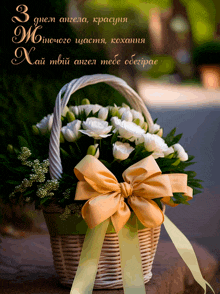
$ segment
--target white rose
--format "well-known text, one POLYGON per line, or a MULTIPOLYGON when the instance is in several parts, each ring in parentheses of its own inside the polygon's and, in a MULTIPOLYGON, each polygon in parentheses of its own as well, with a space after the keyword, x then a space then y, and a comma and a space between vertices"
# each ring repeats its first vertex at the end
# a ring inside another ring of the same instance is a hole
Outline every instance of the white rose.
POLYGON ((118 141, 113 144, 113 154, 114 158, 121 160, 124 160, 128 158, 130 154, 134 149, 129 143, 123 143, 118 141))
POLYGON ((142 127, 144 123, 144 119, 143 115, 139 112, 133 109, 131 109, 131 112, 133 116, 133 121, 135 119, 139 119, 140 121, 140 126, 142 127))
POLYGON ((176 144, 175 144, 172 146, 174 150, 175 151, 177 152, 177 156, 181 161, 185 161, 188 160, 188 155, 185 151, 183 147, 178 143, 176 144))
POLYGON ((145 132, 141 127, 132 122, 122 121, 119 119, 120 120, 115 120, 115 128, 114 132, 118 131, 120 136, 123 138, 127 139, 133 142, 134 141, 138 138, 142 136, 145 132))
POLYGON ((108 116, 108 108, 103 107, 99 110, 98 114, 98 118, 103 119, 101 120, 106 120, 108 116))
POLYGON ((81 121, 79 120, 75 120, 69 123, 65 126, 61 128, 61 131, 65 139, 69 142, 73 142, 78 139, 80 135, 79 130, 81 126, 81 121))
POLYGON ((90 117, 85 120, 82 125, 83 125, 84 130, 80 130, 80 132, 94 138, 94 139, 98 139, 105 138, 111 135, 112 134, 107 134, 111 131, 112 127, 113 126, 108 126, 108 122, 98 118, 92 117, 90 117))
POLYGON ((142 138, 143 138, 145 149, 150 152, 153 152, 152 156, 156 159, 156 158, 163 157, 164 157, 164 154, 169 148, 163 139, 158 136, 154 134, 146 133, 148 134, 144 134, 142 138))
POLYGON ((40 130, 43 135, 47 133, 47 131, 50 131, 52 127, 53 119, 53 114, 49 114, 43 118, 40 122, 36 124, 36 127, 40 130))
POLYGON ((130 109, 127 108, 123 113, 121 119, 122 120, 123 120, 127 121, 132 122, 133 116, 130 110, 130 109))

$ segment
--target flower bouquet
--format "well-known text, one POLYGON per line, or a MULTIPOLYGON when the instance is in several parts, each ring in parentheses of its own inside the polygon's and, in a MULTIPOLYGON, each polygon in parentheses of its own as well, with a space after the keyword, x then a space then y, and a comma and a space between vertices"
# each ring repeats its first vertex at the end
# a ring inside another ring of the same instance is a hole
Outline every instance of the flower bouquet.
MULTIPOLYGON (((122 80, 113 76, 99 74, 80 78, 72 81, 64 86, 58 94, 53 114, 49 114, 32 128, 32 134, 26 138, 19 136, 20 150, 8 145, 9 158, 2 157, 3 164, 11 170, 11 175, 5 185, 14 186, 9 196, 10 201, 17 203, 35 203, 36 207, 43 209, 50 234, 55 266, 61 282, 66 285, 71 285, 74 280, 71 293, 92 293, 93 288, 102 288, 115 289, 123 287, 125 292, 133 289, 143 293, 144 285, 152 276, 151 270, 160 232, 160 226, 164 222, 165 227, 183 259, 188 263, 186 255, 174 240, 179 236, 183 245, 187 242, 175 226, 164 215, 165 205, 176 206, 180 204, 186 204, 202 187, 194 172, 187 169, 192 163, 193 156, 189 156, 182 146, 178 143, 183 134, 175 135, 175 128, 163 138, 163 129, 151 117, 141 98, 122 80), (124 95, 129 104, 106 106, 91 104, 87 98, 78 103, 67 106, 70 96, 77 90, 85 86, 105 81, 124 95)), ((197 280, 204 288, 205 282, 201 275, 197 280)))

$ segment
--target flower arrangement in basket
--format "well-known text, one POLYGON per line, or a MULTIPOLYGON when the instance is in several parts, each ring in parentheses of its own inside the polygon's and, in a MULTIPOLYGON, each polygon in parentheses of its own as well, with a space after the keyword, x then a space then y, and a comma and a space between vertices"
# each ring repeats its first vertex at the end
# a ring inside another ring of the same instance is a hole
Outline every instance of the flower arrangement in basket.
POLYGON ((33 127, 33 135, 27 138, 19 137, 20 146, 19 150, 9 145, 9 158, 3 158, 3 164, 11 170, 11 175, 6 184, 15 186, 9 197, 12 202, 35 202, 36 207, 42 207, 50 234, 55 267, 63 284, 72 286, 71 293, 92 293, 93 288, 117 289, 123 287, 126 294, 134 291, 145 293, 145 283, 150 281, 152 265, 160 233, 160 227, 163 222, 166 229, 178 251, 191 270, 195 278, 205 290, 207 282, 202 278, 194 252, 188 240, 164 214, 165 205, 175 206, 187 203, 202 187, 194 172, 185 169, 192 164, 193 156, 189 156, 179 142, 182 135, 175 135, 175 128, 163 139, 163 130, 151 117, 141 98, 121 79, 114 76, 97 74, 73 80, 62 88, 57 97, 53 115, 49 114, 33 127), (83 99, 80 105, 67 106, 70 96, 77 90, 85 86, 105 82, 123 94, 130 105, 103 107, 97 104, 90 104, 89 99, 83 99), (47 153, 49 145, 49 160, 47 153))

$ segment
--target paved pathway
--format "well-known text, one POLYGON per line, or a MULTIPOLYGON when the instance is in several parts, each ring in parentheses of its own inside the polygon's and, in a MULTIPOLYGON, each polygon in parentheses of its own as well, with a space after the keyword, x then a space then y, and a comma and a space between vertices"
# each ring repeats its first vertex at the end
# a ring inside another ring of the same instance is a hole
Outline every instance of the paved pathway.
MULTIPOLYGON (((21 294, 65 294, 69 293, 69 289, 63 287, 58 283, 57 276, 54 269, 53 264, 52 254, 50 246, 49 235, 32 235, 25 239, 20 239, 2 238, 2 242, 0 245, 0 293, 21 294)), ((152 294, 201 293, 203 292, 196 283, 178 254, 171 242, 160 241, 153 266, 153 278, 146 286, 146 293, 152 294)), ((203 275, 212 285, 218 294, 220 290, 220 285, 217 280, 216 273, 219 265, 217 260, 204 249, 196 244, 194 246, 203 275)), ((108 291, 100 290, 93 293, 105 294, 109 293, 116 294, 122 294, 123 290, 108 291)))

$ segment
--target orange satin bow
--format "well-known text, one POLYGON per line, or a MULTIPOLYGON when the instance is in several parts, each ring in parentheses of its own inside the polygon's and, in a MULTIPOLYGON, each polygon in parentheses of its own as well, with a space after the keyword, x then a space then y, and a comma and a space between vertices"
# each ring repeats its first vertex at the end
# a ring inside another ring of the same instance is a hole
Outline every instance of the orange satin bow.
POLYGON ((187 186, 187 174, 162 174, 160 169, 156 162, 152 156, 147 157, 126 169, 122 175, 125 182, 119 183, 114 175, 97 159, 91 155, 87 155, 75 166, 74 171, 79 181, 77 185, 75 200, 88 200, 82 208, 82 216, 86 222, 89 228, 93 228, 105 220, 110 217, 117 233, 126 223, 130 217, 131 212, 127 204, 125 203, 124 198, 127 198, 128 203, 143 225, 150 228, 159 226, 163 223, 164 219, 163 213, 156 203, 151 199, 162 198, 163 202, 170 205, 170 197, 172 197, 174 192, 180 192, 187 196, 188 200, 192 199, 192 189, 187 186))

